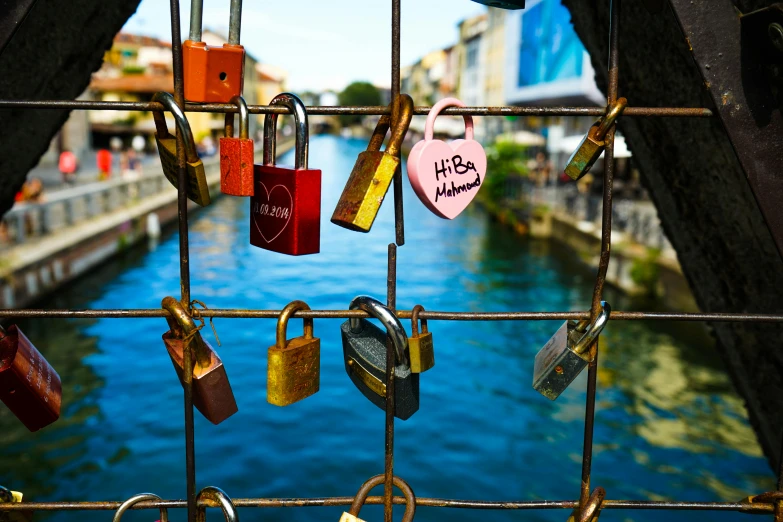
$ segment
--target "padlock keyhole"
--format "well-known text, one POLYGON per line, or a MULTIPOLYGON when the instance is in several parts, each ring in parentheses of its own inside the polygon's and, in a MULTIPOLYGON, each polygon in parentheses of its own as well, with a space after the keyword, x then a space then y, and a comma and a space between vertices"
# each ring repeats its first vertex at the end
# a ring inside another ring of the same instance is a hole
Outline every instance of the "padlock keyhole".
POLYGON ((221 72, 219 76, 219 77, 221 81, 225 81, 227 77, 227 73, 223 72, 221 72))

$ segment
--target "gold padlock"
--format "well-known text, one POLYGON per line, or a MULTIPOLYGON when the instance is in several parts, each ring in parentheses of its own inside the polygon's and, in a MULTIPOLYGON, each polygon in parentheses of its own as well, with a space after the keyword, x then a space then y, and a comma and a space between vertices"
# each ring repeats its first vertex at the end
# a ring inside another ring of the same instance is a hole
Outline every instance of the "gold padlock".
POLYGON ((592 126, 585 137, 570 158, 564 172, 567 175, 574 180, 578 180, 588 172, 603 152, 606 146, 605 138, 608 131, 627 106, 627 100, 624 98, 619 98, 609 109, 606 115, 592 126))
POLYGON ((412 322, 411 329, 412 335, 408 339, 411 367, 411 373, 421 373, 431 369, 434 365, 434 347, 432 333, 428 332, 427 319, 421 319, 421 323, 422 331, 419 333, 418 325, 420 312, 425 310, 422 305, 416 305, 413 309, 411 318, 412 322))
POLYGON ((184 387, 185 368, 184 359, 185 350, 191 350, 193 367, 192 372, 193 405, 213 424, 218 424, 238 411, 237 406, 225 368, 219 356, 201 335, 192 317, 179 301, 169 296, 162 299, 162 307, 170 313, 166 318, 170 328, 162 337, 179 379, 184 387))
POLYGON ((391 116, 387 114, 381 117, 374 131, 367 150, 360 153, 332 216, 332 223, 354 231, 369 232, 394 176, 400 164, 399 154, 402 143, 409 127, 413 112, 413 101, 408 94, 399 94, 393 103, 399 104, 399 117, 397 125, 390 125, 391 116), (380 151, 387 131, 392 126, 391 140, 385 151, 380 151))
POLYGON ((286 341, 286 329, 289 318, 295 312, 299 310, 310 310, 309 306, 301 300, 292 302, 283 309, 277 323, 276 338, 276 344, 268 348, 267 387, 267 401, 272 404, 280 406, 286 406, 304 399, 318 392, 320 387, 320 339, 313 336, 313 318, 303 318, 304 328, 304 335, 286 341))
MULTIPOLYGON (((188 181, 187 188, 187 197, 202 207, 211 203, 203 164, 197 153, 191 129, 184 113, 174 100, 171 94, 164 92, 158 92, 153 96, 152 101, 161 103, 171 112, 174 117, 178 131, 182 134, 186 150, 187 174, 188 181)), ((153 111, 153 116, 156 127, 156 140, 164 174, 174 187, 178 187, 178 165, 176 149, 176 138, 168 132, 164 114, 158 111, 153 111)))
MULTIPOLYGON (((0 508, 0 521, 5 522, 30 522, 33 518, 33 511, 26 510, 22 511, 18 510, 4 511, 0 508)), ((23 496, 22 492, 12 491, 0 485, 0 504, 5 503, 22 503, 23 496)))

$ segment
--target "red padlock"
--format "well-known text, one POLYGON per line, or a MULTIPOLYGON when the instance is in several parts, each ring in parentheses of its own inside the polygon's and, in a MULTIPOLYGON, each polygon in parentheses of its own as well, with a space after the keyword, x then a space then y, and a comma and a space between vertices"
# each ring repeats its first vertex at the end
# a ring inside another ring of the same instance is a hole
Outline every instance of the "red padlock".
POLYGON ((290 255, 318 254, 320 246, 321 170, 308 169, 308 144, 309 130, 305 106, 299 98, 289 93, 281 93, 271 101, 270 105, 283 105, 291 109, 295 119, 296 135, 295 168, 275 165, 276 132, 277 114, 267 114, 264 126, 264 164, 254 166, 255 192, 250 201, 250 243, 258 247, 290 255))
POLYGON ((192 0, 189 39, 182 43, 185 100, 202 103, 229 103, 233 97, 241 94, 243 90, 245 51, 243 46, 239 44, 240 36, 242 0, 231 0, 228 43, 218 46, 210 46, 202 41, 202 22, 203 0, 192 0))
POLYGON ((238 138, 233 137, 233 113, 227 113, 225 121, 226 136, 219 139, 221 181, 220 188, 222 193, 235 196, 252 196, 254 192, 253 170, 254 166, 254 145, 253 140, 249 138, 249 113, 245 100, 240 96, 236 96, 232 100, 239 108, 240 131, 238 138))
POLYGON ((59 419, 62 394, 60 377, 47 361, 16 325, 11 325, 7 331, 0 327, 0 398, 16 417, 33 433, 59 419))

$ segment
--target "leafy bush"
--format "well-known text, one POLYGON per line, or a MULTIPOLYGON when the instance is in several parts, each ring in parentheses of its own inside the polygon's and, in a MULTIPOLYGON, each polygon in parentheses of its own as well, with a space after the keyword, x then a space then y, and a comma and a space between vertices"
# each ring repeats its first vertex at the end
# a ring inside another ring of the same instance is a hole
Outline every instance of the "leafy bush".
POLYGON ((644 288, 649 295, 654 295, 655 293, 660 274, 659 266, 657 261, 661 251, 657 249, 648 249, 646 257, 634 259, 630 272, 630 276, 633 282, 638 286, 644 288))
POLYGON ((511 141, 498 141, 492 146, 487 148, 487 171, 482 191, 483 197, 495 201, 499 201, 505 198, 507 182, 512 177, 526 177, 528 173, 527 163, 527 147, 511 141))

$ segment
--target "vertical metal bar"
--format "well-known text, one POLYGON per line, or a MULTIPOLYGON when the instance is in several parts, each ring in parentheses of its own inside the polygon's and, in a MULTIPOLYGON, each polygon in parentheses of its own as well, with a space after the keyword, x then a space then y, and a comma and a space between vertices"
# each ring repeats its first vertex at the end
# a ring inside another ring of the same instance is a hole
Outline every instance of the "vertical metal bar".
MULTIPOLYGON (((386 382, 386 407, 385 430, 384 503, 384 522, 392 522, 393 504, 393 480, 394 424, 395 400, 394 369, 396 365, 396 351, 392 345, 392 339, 387 335, 386 382)), ((392 242, 388 247, 387 292, 387 306, 392 310, 396 310, 396 245, 392 242)))
POLYGON ((196 42, 201 41, 202 37, 203 9, 203 0, 191 0, 190 24, 189 31, 189 40, 196 42))
MULTIPOLYGON (((195 449, 192 374, 193 362, 191 350, 187 346, 183 353, 184 377, 184 405, 186 468, 186 496, 188 508, 188 522, 196 522, 195 461, 195 449)), ((189 250, 188 234, 187 179, 185 151, 183 134, 177 131, 178 195, 178 210, 181 300, 184 307, 189 308, 190 298, 189 250)), ((180 107, 184 109, 184 77, 182 56, 180 22, 179 0, 170 0, 174 86, 174 100, 180 107)))
MULTIPOLYGON (((600 260, 592 301, 591 317, 595 320, 601 308, 601 302, 611 251, 612 199, 614 168, 614 137, 616 125, 611 127, 606 138, 606 149, 604 155, 604 166, 601 251, 600 260)), ((585 506, 590 494, 590 482, 592 459, 598 360, 598 339, 591 348, 591 362, 588 367, 588 378, 585 417, 585 425, 580 500, 580 506, 585 506)), ((621 0, 610 0, 610 21, 607 100, 609 106, 617 100, 619 75, 619 20, 621 0)))
MULTIPOLYGON (((779 455, 778 473, 777 488, 778 491, 783 491, 783 436, 781 439, 781 449, 779 455)), ((775 507, 774 514, 775 518, 775 522, 779 522, 783 520, 783 501, 777 501, 774 503, 775 507)))
POLYGON ((229 33, 228 38, 228 44, 240 45, 241 20, 242 12, 242 0, 231 0, 230 7, 229 33))
MULTIPOLYGON (((401 29, 400 19, 401 15, 401 0, 392 0, 392 52, 391 75, 391 93, 392 103, 400 93, 400 51, 401 29)), ((400 166, 395 173, 393 180, 394 194, 395 222, 395 240, 397 245, 401 246, 405 244, 403 194, 402 167, 400 166)), ((391 119, 393 125, 396 125, 399 112, 399 106, 393 102, 391 119)))

